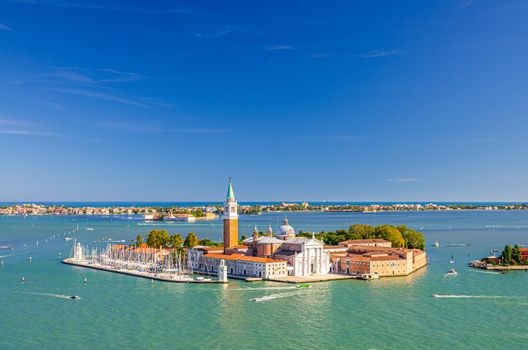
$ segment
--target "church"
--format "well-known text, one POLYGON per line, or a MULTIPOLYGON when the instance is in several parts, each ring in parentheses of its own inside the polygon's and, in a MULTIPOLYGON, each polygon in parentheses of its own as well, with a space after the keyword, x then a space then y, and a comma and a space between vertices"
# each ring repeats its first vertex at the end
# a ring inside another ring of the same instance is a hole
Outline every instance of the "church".
POLYGON ((277 277, 294 276, 306 276, 328 274, 330 270, 330 254, 323 248, 324 244, 313 236, 311 238, 297 237, 295 231, 286 218, 274 236, 271 225, 267 230, 267 234, 260 237, 256 226, 252 236, 239 244, 237 203, 235 197, 232 182, 230 177, 226 199, 224 203, 223 228, 224 247, 210 247, 198 246, 188 250, 188 265, 193 271, 216 273, 221 260, 225 261, 229 277, 252 277, 270 279, 277 277))

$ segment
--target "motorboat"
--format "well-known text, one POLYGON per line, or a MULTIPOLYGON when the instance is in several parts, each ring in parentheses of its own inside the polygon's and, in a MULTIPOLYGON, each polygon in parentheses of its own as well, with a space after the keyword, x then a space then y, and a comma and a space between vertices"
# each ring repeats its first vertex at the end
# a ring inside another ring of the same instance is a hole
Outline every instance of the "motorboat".
POLYGON ((73 237, 64 237, 64 241, 70 241, 74 239, 73 237))
POLYGON ((86 230, 88 231, 92 231, 95 229, 91 227, 86 227, 86 230))
POLYGON ((78 296, 75 295, 68 297, 72 300, 78 300, 82 299, 78 296))
POLYGON ((439 241, 436 240, 433 244, 433 246, 437 248, 441 246, 440 245, 439 241))
POLYGON ((458 273, 455 269, 451 269, 444 275, 449 276, 457 276, 458 274, 458 273))
POLYGON ((312 286, 308 283, 299 283, 301 284, 297 284, 296 287, 297 288, 309 288, 312 286))

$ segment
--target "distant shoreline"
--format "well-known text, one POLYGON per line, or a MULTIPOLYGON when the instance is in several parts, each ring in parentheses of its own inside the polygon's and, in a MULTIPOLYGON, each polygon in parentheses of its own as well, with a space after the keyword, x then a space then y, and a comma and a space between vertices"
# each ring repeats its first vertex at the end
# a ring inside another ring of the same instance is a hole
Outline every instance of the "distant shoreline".
MULTIPOLYGON (((220 204, 201 204, 193 206, 158 206, 156 202, 149 206, 120 206, 116 205, 102 206, 68 206, 61 204, 48 205, 36 203, 27 203, 29 204, 0 205, 0 216, 14 216, 18 215, 25 216, 53 215, 76 216, 142 216, 147 220, 155 221, 173 218, 177 216, 195 216, 197 220, 215 218, 222 213, 224 207, 220 204)), ((331 213, 348 213, 352 212, 363 213, 398 212, 410 211, 417 212, 446 211, 497 211, 528 210, 528 204, 521 203, 515 204, 510 203, 490 205, 489 203, 474 204, 411 203, 371 204, 366 205, 350 204, 321 204, 304 202, 300 203, 288 203, 260 204, 249 205, 239 204, 239 213, 243 215, 259 215, 265 213, 293 213, 297 212, 312 213, 322 212, 331 213)))

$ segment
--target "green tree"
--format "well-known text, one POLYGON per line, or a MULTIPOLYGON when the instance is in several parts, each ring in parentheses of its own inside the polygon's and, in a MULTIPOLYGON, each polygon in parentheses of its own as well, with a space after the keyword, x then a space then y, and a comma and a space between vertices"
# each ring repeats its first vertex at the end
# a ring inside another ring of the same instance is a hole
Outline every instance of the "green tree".
POLYGON ((204 215, 203 211, 200 209, 196 209, 193 213, 192 212, 193 216, 198 217, 203 217, 204 215))
POLYGON ((356 224, 349 227, 349 239, 366 239, 373 238, 375 231, 374 227, 370 226, 372 225, 366 225, 356 224))
POLYGON ((512 250, 511 246, 507 245, 506 245, 501 255, 503 262, 503 264, 510 264, 512 260, 512 250))
POLYGON ((211 240, 207 238, 205 238, 199 241, 199 245, 205 246, 216 247, 223 245, 221 244, 223 243, 218 243, 211 240))
POLYGON ((194 232, 190 232, 186 237, 184 242, 184 246, 188 248, 192 248, 198 245, 199 245, 199 240, 195 233, 194 232))
POLYGON ((406 231, 401 232, 403 237, 405 241, 405 247, 408 248, 414 248, 424 250, 425 246, 425 239, 423 234, 414 230, 410 229, 404 230, 406 231))
POLYGON ((392 242, 393 247, 405 247, 405 241, 402 235, 399 230, 394 227, 390 225, 383 225, 375 227, 375 237, 378 238, 387 240, 392 242))
POLYGON ((520 248, 518 244, 516 244, 513 249, 512 252, 512 259, 516 264, 520 264, 521 262, 521 257, 520 248))
POLYGON ((141 246, 142 243, 143 245, 143 238, 141 234, 137 234, 139 235, 136 238, 136 245, 137 247, 141 246))
POLYGON ((182 236, 179 234, 178 233, 171 235, 169 238, 169 243, 170 247, 175 247, 173 248, 181 247, 183 240, 182 236))
POLYGON ((169 242, 169 233, 165 230, 153 230, 148 234, 147 239, 147 245, 152 248, 167 247, 167 246, 169 242))

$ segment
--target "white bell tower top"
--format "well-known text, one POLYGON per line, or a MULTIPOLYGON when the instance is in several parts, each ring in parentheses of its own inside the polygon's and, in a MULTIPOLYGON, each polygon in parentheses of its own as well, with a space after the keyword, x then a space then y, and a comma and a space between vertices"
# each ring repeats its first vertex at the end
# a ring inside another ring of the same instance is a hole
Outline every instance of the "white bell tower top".
POLYGON ((224 213, 223 218, 226 219, 236 219, 238 218, 237 209, 237 203, 235 199, 232 183, 231 177, 230 176, 227 194, 224 206, 224 213))

